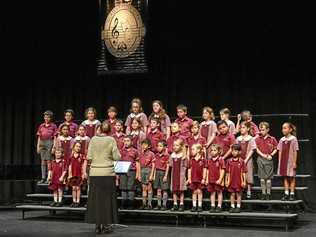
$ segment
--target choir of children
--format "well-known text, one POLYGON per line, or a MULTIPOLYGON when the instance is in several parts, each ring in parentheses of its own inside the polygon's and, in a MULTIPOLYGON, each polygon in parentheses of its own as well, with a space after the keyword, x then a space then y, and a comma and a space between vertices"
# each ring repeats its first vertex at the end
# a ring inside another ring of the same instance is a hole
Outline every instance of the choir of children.
MULTIPOLYGON (((252 120, 252 113, 246 110, 239 114, 236 126, 229 118, 230 110, 226 108, 220 110, 220 120, 216 124, 214 113, 211 107, 204 107, 202 111, 203 122, 193 121, 188 115, 188 108, 183 105, 178 105, 176 109, 177 118, 171 123, 170 118, 164 109, 161 101, 155 100, 152 104, 152 112, 148 118, 142 108, 142 101, 136 97, 131 103, 131 109, 125 123, 117 118, 118 112, 116 108, 112 106, 107 110, 107 120, 113 129, 111 134, 116 140, 121 156, 121 161, 130 161, 131 165, 129 173, 117 175, 117 184, 121 193, 121 208, 133 209, 135 205, 135 194, 137 183, 141 184, 143 201, 142 209, 152 209, 153 194, 156 189, 157 205, 154 210, 167 210, 168 191, 172 192, 173 200, 172 211, 184 211, 184 193, 189 189, 192 193, 192 211, 203 211, 203 194, 209 193, 211 212, 222 212, 223 194, 225 190, 230 194, 231 212, 240 212, 242 195, 245 189, 248 200, 251 196, 251 187, 254 182, 253 174, 254 164, 253 160, 255 152, 257 156, 258 175, 262 191, 261 200, 271 200, 271 181, 273 177, 273 158, 278 152, 278 174, 284 178, 284 195, 282 200, 295 200, 295 179, 297 163, 298 142, 296 136, 296 127, 290 122, 284 123, 282 127, 283 136, 278 143, 269 133, 270 125, 266 122, 261 122, 258 127, 252 120)), ((54 195, 52 206, 61 206, 64 187, 71 187, 73 199, 72 207, 78 207, 80 202, 81 187, 88 177, 86 155, 90 139, 97 134, 100 121, 96 119, 96 110, 92 107, 88 107, 85 112, 86 119, 79 127, 73 120, 74 112, 70 109, 64 110, 65 121, 58 127, 52 122, 53 114, 50 110, 44 113, 44 122, 38 128, 37 152, 41 157, 42 183, 47 181, 54 195), (46 179, 47 167, 49 171, 46 179)))

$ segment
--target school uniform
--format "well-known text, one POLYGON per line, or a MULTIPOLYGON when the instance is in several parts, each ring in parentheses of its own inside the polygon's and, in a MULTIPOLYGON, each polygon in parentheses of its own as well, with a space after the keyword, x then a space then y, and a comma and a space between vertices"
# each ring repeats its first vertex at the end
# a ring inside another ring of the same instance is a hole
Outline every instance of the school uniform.
POLYGON ((296 175, 296 168, 293 167, 294 161, 294 153, 298 151, 299 147, 297 139, 295 136, 291 135, 290 137, 283 137, 281 138, 277 147, 278 151, 281 152, 281 158, 279 161, 278 170, 278 174, 282 176, 289 177, 295 177, 296 175))
POLYGON ((220 146, 222 150, 221 154, 222 156, 226 154, 231 147, 231 145, 235 144, 236 142, 235 136, 232 134, 228 132, 227 134, 218 134, 214 139, 212 143, 220 146))
MULTIPOLYGON (((265 155, 270 155, 273 151, 277 149, 278 142, 277 141, 274 137, 268 134, 268 135, 264 137, 260 135, 255 140, 257 148, 265 155)), ((258 177, 261 179, 272 179, 273 177, 273 160, 268 160, 267 158, 263 157, 262 157, 258 154, 257 160, 258 170, 258 177)))
POLYGON ((151 118, 155 118, 159 119, 160 123, 160 128, 159 128, 162 133, 166 136, 167 134, 167 128, 171 126, 171 122, 170 117, 166 114, 161 118, 158 114, 154 114, 150 116, 149 121, 149 125, 150 123, 151 118))
POLYGON ((114 132, 116 133, 112 134, 112 136, 115 140, 117 144, 117 146, 120 152, 121 152, 124 146, 124 141, 125 135, 124 133, 120 133, 114 132))
POLYGON ((146 140, 146 134, 141 130, 137 130, 139 131, 132 131, 127 135, 131 135, 132 137, 132 144, 134 148, 139 150, 140 152, 141 150, 141 143, 145 138, 146 140))
POLYGON ((81 149, 80 153, 86 155, 87 155, 89 143, 90 142, 90 138, 87 136, 76 136, 74 139, 73 143, 78 142, 81 144, 81 149))
POLYGON ((131 166, 129 172, 126 174, 120 175, 120 190, 129 191, 134 191, 135 189, 136 168, 136 162, 139 161, 139 155, 138 150, 132 147, 127 149, 124 147, 121 151, 121 161, 127 161, 131 162, 131 166))
POLYGON ((184 157, 186 156, 184 154, 180 153, 181 154, 172 153, 169 159, 169 166, 172 168, 171 173, 171 177, 170 190, 175 193, 177 192, 181 192, 187 190, 186 179, 186 173, 188 165, 188 159, 184 157))
POLYGON ((164 153, 156 153, 155 156, 155 178, 153 184, 154 189, 161 189, 165 191, 169 189, 169 176, 167 182, 164 182, 163 179, 165 177, 167 166, 169 163, 169 154, 166 152, 162 152, 164 153))
POLYGON ((69 123, 65 121, 64 123, 63 121, 63 123, 59 125, 59 134, 61 130, 61 127, 64 125, 68 125, 69 127, 69 137, 70 135, 73 139, 76 135, 76 133, 78 129, 78 125, 74 122, 73 121, 69 122, 69 123))
POLYGON ((191 182, 189 186, 189 188, 193 191, 198 189, 202 189, 205 187, 204 184, 201 183, 203 178, 203 173, 205 166, 205 159, 201 158, 197 160, 195 158, 191 158, 189 162, 189 169, 191 169, 191 182))
POLYGON ((169 135, 171 136, 167 139, 167 149, 169 154, 171 154, 173 151, 173 145, 174 141, 178 140, 176 139, 181 139, 185 142, 183 143, 187 143, 186 138, 180 134, 180 132, 177 133, 169 135))
POLYGON ((235 128, 235 123, 233 121, 229 120, 225 120, 229 128, 229 133, 234 134, 235 134, 236 126, 235 128))
POLYGON ((49 182, 48 188, 51 190, 56 191, 59 189, 63 190, 64 186, 64 182, 62 181, 61 183, 59 180, 62 175, 65 171, 67 172, 68 167, 67 163, 65 159, 59 159, 58 163, 57 160, 53 160, 50 166, 50 171, 52 172, 51 179, 50 184, 49 182))
POLYGON ((228 160, 227 164, 226 165, 226 170, 227 172, 230 177, 230 183, 228 187, 228 192, 233 193, 240 192, 243 190, 242 183, 242 175, 247 172, 247 168, 245 164, 243 159, 239 158, 236 160, 235 161, 233 157, 232 159, 228 160))
POLYGON ((81 125, 83 125, 85 127, 86 131, 86 135, 90 138, 91 138, 96 135, 97 129, 100 127, 101 123, 99 120, 96 119, 92 121, 88 120, 83 121, 81 125))
MULTIPOLYGON (((196 136, 196 137, 192 135, 187 139, 187 144, 189 148, 189 153, 191 158, 191 149, 194 144, 200 144, 204 149, 206 145, 206 139, 200 135, 196 136)), ((204 155, 203 156, 204 158, 204 155)))
POLYGON ((180 128, 180 133, 186 140, 191 134, 191 129, 193 122, 194 121, 190 118, 186 116, 183 118, 178 118, 174 121, 179 124, 180 128))
POLYGON ((73 143, 73 138, 70 136, 66 137, 62 136, 58 136, 55 140, 54 148, 57 149, 61 148, 63 149, 64 159, 66 160, 67 164, 69 164, 69 160, 71 156, 73 143))
MULTIPOLYGON (((240 155, 243 160, 245 160, 247 156, 251 151, 256 149, 256 145, 255 140, 252 136, 248 135, 244 137, 242 136, 237 137, 237 143, 241 145, 241 155, 240 155)), ((247 184, 253 184, 253 160, 251 157, 248 161, 247 165, 246 163, 247 169, 247 174, 246 176, 247 180, 247 184)))
POLYGON ((152 151, 148 150, 144 151, 146 152, 140 152, 139 155, 139 159, 141 171, 141 183, 143 184, 147 184, 149 183, 149 179, 151 172, 153 163, 155 162, 155 155, 152 151))
POLYGON ((201 136, 205 138, 207 143, 209 140, 213 134, 216 134, 217 130, 217 126, 215 122, 212 120, 208 120, 210 121, 205 121, 201 122, 200 127, 200 132, 201 136))
POLYGON ((48 160, 48 161, 52 160, 52 156, 51 152, 53 145, 55 136, 57 135, 58 131, 56 124, 52 123, 45 124, 47 123, 42 123, 38 128, 37 130, 37 134, 39 138, 39 144, 40 154, 41 160, 48 160))
POLYGON ((220 177, 221 170, 225 170, 226 168, 225 162, 221 157, 217 157, 214 159, 215 158, 210 158, 206 160, 206 167, 208 171, 208 181, 207 188, 208 192, 212 193, 213 192, 223 191, 224 189, 224 176, 221 184, 217 184, 216 182, 220 177))
POLYGON ((127 134, 130 133, 131 129, 131 124, 133 119, 136 118, 140 120, 141 122, 141 126, 143 127, 141 128, 149 126, 148 125, 148 121, 147 117, 145 113, 142 112, 138 114, 130 113, 127 118, 125 124, 126 128, 126 132, 127 134))
POLYGON ((157 152, 157 145, 159 141, 164 139, 165 137, 165 136, 158 128, 154 130, 152 130, 150 129, 147 135, 147 137, 151 142, 151 151, 155 153, 157 152))
POLYGON ((75 157, 74 154, 71 156, 69 164, 68 183, 69 186, 80 186, 82 185, 84 180, 82 178, 83 173, 82 170, 86 157, 85 155, 79 153, 78 157, 75 157))
POLYGON ((255 136, 259 135, 260 132, 258 127, 254 122, 250 121, 250 135, 254 137, 257 137, 255 136))

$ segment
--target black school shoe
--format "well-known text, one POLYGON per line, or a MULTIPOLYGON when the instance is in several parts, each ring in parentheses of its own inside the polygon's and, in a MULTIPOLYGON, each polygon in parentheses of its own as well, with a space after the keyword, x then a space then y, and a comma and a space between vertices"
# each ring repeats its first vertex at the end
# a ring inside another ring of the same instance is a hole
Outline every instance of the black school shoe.
POLYGON ((289 201, 295 201, 295 195, 294 194, 290 194, 289 201))
POLYGON ((232 208, 232 206, 229 210, 230 213, 234 213, 236 208, 232 208))
POLYGON ((203 208, 202 207, 198 207, 197 210, 197 212, 202 212, 203 210, 203 208))
POLYGON ((210 211, 209 209, 209 213, 215 213, 216 210, 215 207, 211 206, 210 211))
POLYGON ((171 211, 178 211, 179 207, 178 209, 178 205, 173 205, 173 208, 172 206, 171 211))
POLYGON ((57 203, 58 202, 52 202, 49 206, 51 207, 55 207, 57 203))
POLYGON ((266 196, 266 200, 271 200, 272 198, 271 194, 267 194, 266 196))
POLYGON ((162 211, 166 211, 167 209, 167 207, 166 206, 162 206, 160 210, 162 211))
POLYGON ((240 209, 241 208, 237 207, 233 210, 233 213, 240 213, 240 209))
POLYGON ((197 207, 192 207, 191 212, 196 212, 197 211, 197 207))
POLYGON ((74 202, 69 206, 72 208, 76 207, 75 206, 75 203, 74 202))
POLYGON ((267 196, 266 194, 261 194, 261 200, 266 200, 267 196))
POLYGON ((40 179, 42 180, 38 181, 38 184, 44 184, 46 181, 46 179, 40 179))
POLYGON ((216 207, 215 212, 218 213, 222 212, 222 208, 220 207, 216 207))
POLYGON ((289 199, 289 195, 285 194, 284 194, 281 200, 284 201, 288 201, 289 199))
POLYGON ((153 209, 156 210, 161 210, 163 208, 161 206, 157 206, 153 209))
POLYGON ((184 211, 184 205, 180 205, 179 207, 179 211, 182 212, 184 211))
POLYGON ((113 232, 113 227, 111 226, 103 226, 102 231, 102 233, 107 234, 109 234, 113 232))
POLYGON ((63 206, 62 202, 58 202, 55 206, 56 207, 62 207, 63 206))

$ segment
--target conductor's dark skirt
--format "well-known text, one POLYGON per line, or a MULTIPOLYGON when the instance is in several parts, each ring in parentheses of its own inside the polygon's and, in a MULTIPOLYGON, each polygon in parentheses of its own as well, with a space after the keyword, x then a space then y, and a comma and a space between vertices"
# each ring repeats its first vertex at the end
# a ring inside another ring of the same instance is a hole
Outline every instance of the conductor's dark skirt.
POLYGON ((113 224, 118 223, 117 212, 117 202, 115 182, 115 177, 111 176, 89 176, 90 185, 89 183, 88 204, 87 208, 86 219, 87 223, 91 223, 99 225, 102 224, 106 225, 109 224, 113 224))

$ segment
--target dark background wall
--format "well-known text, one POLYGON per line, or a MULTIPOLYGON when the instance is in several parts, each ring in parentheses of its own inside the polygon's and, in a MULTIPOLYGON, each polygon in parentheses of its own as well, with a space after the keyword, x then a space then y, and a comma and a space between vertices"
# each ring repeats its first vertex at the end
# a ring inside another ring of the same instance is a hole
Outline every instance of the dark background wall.
MULTIPOLYGON (((24 3, 18 6, 12 5, 1 13, 3 20, 1 42, 1 55, 3 59, 1 74, 2 83, 0 97, 0 179, 31 179, 39 175, 39 158, 34 152, 36 127, 41 121, 41 115, 44 110, 51 109, 56 113, 56 119, 61 121, 64 108, 73 108, 76 112, 76 119, 83 119, 83 111, 88 106, 96 106, 101 120, 105 115, 105 109, 110 105, 116 105, 120 111, 120 117, 125 117, 128 112, 130 99, 135 96, 143 98, 146 113, 150 112, 151 101, 158 98, 164 102, 169 113, 173 116, 177 103, 188 104, 190 116, 199 116, 203 105, 211 105, 217 113, 220 108, 228 106, 236 114, 247 107, 255 114, 272 113, 306 113, 311 115, 307 118, 292 117, 292 121, 298 125, 298 138, 303 139, 310 139, 312 142, 302 144, 300 172, 309 173, 313 176, 309 185, 315 186, 316 165, 312 148, 315 143, 315 117, 316 97, 314 92, 316 88, 315 75, 315 37, 313 37, 313 23, 308 17, 298 18, 298 12, 289 14, 284 11, 261 11, 257 9, 250 12, 241 7, 213 6, 208 7, 195 4, 186 4, 181 1, 149 1, 149 19, 147 33, 149 38, 147 54, 150 70, 148 74, 96 76, 96 60, 98 53, 98 5, 96 0, 59 5, 55 3, 24 3)), ((280 138, 280 124, 289 117, 271 118, 264 117, 273 124, 273 134, 280 138)), ((311 197, 316 193, 314 189, 308 193, 311 197)), ((254 118, 258 123, 262 118, 254 118)))

